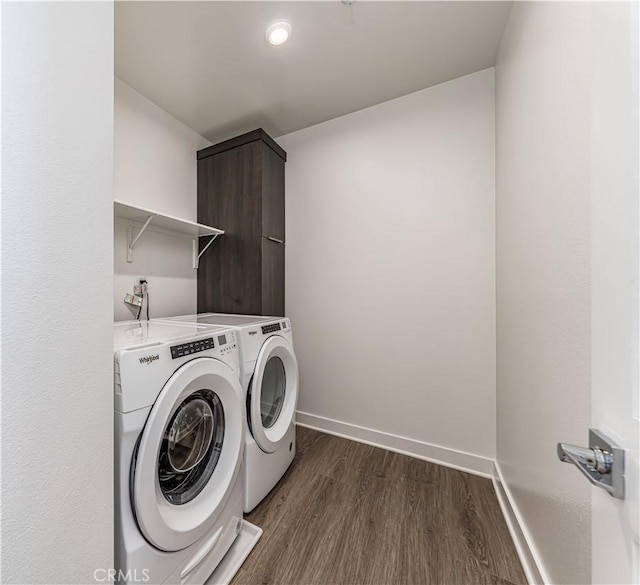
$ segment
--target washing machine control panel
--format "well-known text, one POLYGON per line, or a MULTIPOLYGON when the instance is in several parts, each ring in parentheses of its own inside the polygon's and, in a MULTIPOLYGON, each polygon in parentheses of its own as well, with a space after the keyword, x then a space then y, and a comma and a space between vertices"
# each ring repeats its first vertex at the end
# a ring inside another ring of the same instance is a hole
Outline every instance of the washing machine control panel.
POLYGON ((189 355, 215 348, 214 340, 212 337, 199 340, 170 347, 172 359, 180 358, 189 355))
POLYGON ((235 333, 230 333, 226 334, 217 336, 218 345, 221 355, 224 356, 233 352, 236 351, 235 333))

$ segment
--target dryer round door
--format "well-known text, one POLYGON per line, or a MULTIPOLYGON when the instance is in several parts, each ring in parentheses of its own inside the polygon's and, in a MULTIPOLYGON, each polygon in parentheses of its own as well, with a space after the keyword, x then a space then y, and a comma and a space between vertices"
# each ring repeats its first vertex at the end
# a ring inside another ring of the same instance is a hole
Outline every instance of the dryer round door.
POLYGON ((165 384, 151 410, 139 441, 133 465, 132 502, 138 525, 145 538, 155 547, 164 551, 176 551, 191 545, 210 531, 236 484, 242 460, 244 433, 243 393, 236 373, 221 361, 210 358, 198 358, 187 363, 178 369, 165 384))
POLYGON ((272 453, 282 448, 286 441, 286 434, 294 418, 298 395, 298 364, 291 344, 282 336, 270 336, 263 345, 258 355, 248 393, 248 417, 252 435, 260 448, 267 453, 272 453))

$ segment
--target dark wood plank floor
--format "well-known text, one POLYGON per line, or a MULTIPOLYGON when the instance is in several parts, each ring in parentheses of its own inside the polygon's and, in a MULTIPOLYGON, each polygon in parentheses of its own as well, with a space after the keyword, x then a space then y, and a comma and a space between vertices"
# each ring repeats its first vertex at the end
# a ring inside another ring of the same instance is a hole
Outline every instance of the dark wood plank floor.
POLYGON ((297 455, 289 471, 272 492, 246 519, 264 529, 263 536, 234 579, 232 585, 493 585, 527 584, 490 480, 341 438, 297 427, 297 455))

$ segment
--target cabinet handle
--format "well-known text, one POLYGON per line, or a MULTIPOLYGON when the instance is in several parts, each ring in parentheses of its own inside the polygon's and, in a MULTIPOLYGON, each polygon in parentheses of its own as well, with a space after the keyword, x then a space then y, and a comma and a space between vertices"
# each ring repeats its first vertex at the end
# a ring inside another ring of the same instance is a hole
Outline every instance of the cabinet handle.
POLYGON ((267 239, 273 242, 281 244, 284 244, 284 241, 276 238, 274 237, 268 236, 267 239))

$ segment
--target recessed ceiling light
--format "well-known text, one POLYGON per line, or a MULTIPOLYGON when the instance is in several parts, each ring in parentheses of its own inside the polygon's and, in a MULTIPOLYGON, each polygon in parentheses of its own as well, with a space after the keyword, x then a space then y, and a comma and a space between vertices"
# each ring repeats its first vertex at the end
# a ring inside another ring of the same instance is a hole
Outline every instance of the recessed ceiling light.
POLYGON ((282 45, 289 39, 292 30, 290 24, 284 21, 280 21, 272 24, 267 29, 266 34, 266 38, 269 43, 273 45, 282 45))

